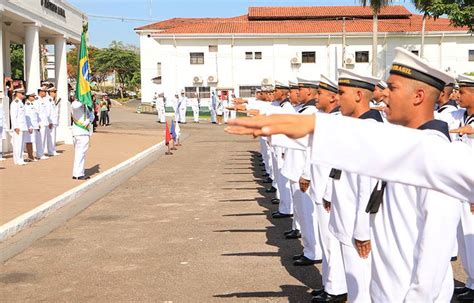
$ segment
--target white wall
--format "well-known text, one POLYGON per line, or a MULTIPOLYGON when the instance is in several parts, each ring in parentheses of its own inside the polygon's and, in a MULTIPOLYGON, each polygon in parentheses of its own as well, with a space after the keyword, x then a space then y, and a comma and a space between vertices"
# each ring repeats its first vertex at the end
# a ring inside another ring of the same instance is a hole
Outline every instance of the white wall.
MULTIPOLYGON (((321 72, 335 79, 337 68, 342 67, 342 41, 341 37, 285 38, 210 38, 206 39, 192 38, 187 39, 176 37, 176 39, 147 37, 144 33, 141 37, 142 102, 150 102, 155 91, 163 91, 168 99, 187 86, 198 86, 193 83, 193 77, 198 76, 204 80, 202 85, 216 88, 216 85, 207 83, 208 76, 217 76, 219 81, 217 87, 233 87, 238 95, 239 86, 260 85, 263 78, 267 78, 287 80, 288 78, 298 76, 318 79, 321 72), (316 51, 316 63, 307 63, 299 65, 291 65, 290 60, 297 55, 301 58, 301 51, 316 51), (190 52, 204 52, 204 65, 190 65, 190 52), (162 85, 157 86, 150 79, 157 76, 156 62, 162 62, 162 85), (245 52, 262 52, 262 60, 245 60, 245 52), (218 53, 209 53, 209 45, 218 45, 218 53)), ((428 36, 425 41, 425 57, 436 66, 452 72, 461 73, 474 71, 474 62, 468 62, 468 49, 474 49, 474 42, 471 36, 461 36, 455 37, 438 35, 434 37, 428 36)), ((379 37, 378 58, 378 76, 387 77, 394 54, 394 47, 401 46, 420 51, 420 36, 409 36, 400 37, 387 35, 387 37, 379 37)), ((372 37, 348 37, 346 41, 346 54, 353 54, 357 51, 369 51, 369 63, 356 63, 347 67, 362 72, 371 73, 372 47, 372 37)))

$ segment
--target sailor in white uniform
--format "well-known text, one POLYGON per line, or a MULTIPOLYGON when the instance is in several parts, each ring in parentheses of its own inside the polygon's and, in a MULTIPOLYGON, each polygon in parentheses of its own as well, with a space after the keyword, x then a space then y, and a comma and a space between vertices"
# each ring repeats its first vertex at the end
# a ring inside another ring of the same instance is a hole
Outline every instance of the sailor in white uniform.
POLYGON ((26 163, 23 158, 24 136, 24 132, 27 132, 28 130, 25 113, 25 106, 23 103, 24 96, 24 92, 25 92, 23 88, 17 88, 19 89, 14 89, 13 94, 14 99, 10 106, 10 116, 11 126, 13 131, 12 136, 13 158, 14 164, 22 166, 27 164, 26 163))
POLYGON ((195 123, 199 123, 199 113, 199 100, 197 97, 197 95, 195 95, 194 98, 191 99, 191 105, 193 113, 193 122, 195 123))
MULTIPOLYGON (((330 211, 326 206, 327 202, 331 200, 331 195, 332 185, 330 177, 331 167, 324 165, 311 165, 307 163, 310 167, 310 176, 313 186, 309 186, 309 194, 315 203, 316 214, 320 240, 323 254, 322 263, 322 289, 317 289, 312 292, 313 297, 313 301, 336 301, 346 299, 347 295, 347 286, 340 244, 337 238, 330 232, 329 227, 330 211)), ((339 116, 338 83, 326 75, 321 75, 321 80, 319 84, 318 97, 316 107, 319 112, 339 116)), ((311 154, 311 148, 307 148, 308 158, 311 154)))
MULTIPOLYGON (((370 302, 370 294, 369 290, 371 266, 370 261, 370 233, 369 214, 365 210, 371 194, 377 183, 376 179, 347 172, 336 169, 332 169, 330 173, 331 181, 330 213, 329 228, 331 232, 339 240, 343 258, 348 291, 348 301, 353 302, 370 302)), ((370 109, 370 100, 373 92, 379 80, 373 77, 356 73, 346 69, 339 69, 339 99, 340 111, 342 115, 360 119, 366 119, 376 122, 383 122, 382 116, 378 110, 370 109)), ((325 301, 329 298, 324 297, 325 301)))
MULTIPOLYGON (((464 270, 468 278, 467 279, 464 287, 455 288, 455 293, 456 297, 459 302, 465 302, 474 301, 474 201, 464 201, 462 206, 461 223, 459 227, 458 234, 459 253, 464 270)), ((454 111, 450 107, 445 110, 450 110, 453 122, 458 127, 463 127, 470 124, 474 129, 474 77, 459 75, 458 80, 460 91, 460 97, 459 104, 461 109, 454 111)), ((474 156, 474 135, 468 135, 464 134, 457 139, 466 144, 472 151, 474 156)), ((439 109, 442 109, 444 105, 439 109)))
POLYGON ((188 99, 185 95, 184 89, 181 93, 181 97, 179 99, 178 105, 179 117, 179 121, 177 122, 185 124, 186 122, 186 115, 188 99))
POLYGON ((155 104, 157 112, 158 118, 157 122, 161 123, 165 123, 166 121, 166 117, 165 106, 164 97, 163 93, 157 94, 159 93, 156 93, 155 98, 155 104))
MULTIPOLYGON (((235 105, 234 100, 236 97, 234 93, 232 93, 229 98, 229 105, 230 107, 234 107, 235 105)), ((230 119, 234 119, 236 118, 236 114, 237 114, 236 110, 230 110, 230 119)))
POLYGON ((36 108, 39 116, 39 121, 41 140, 45 154, 47 152, 48 142, 48 138, 50 135, 51 130, 53 126, 53 122, 51 118, 51 113, 52 109, 50 99, 49 101, 49 96, 46 95, 46 87, 41 87, 38 91, 38 97, 35 103, 36 108))
POLYGON ((230 105, 229 99, 229 95, 226 95, 222 101, 223 107, 223 120, 226 125, 229 118, 230 112, 228 108, 230 105))
MULTIPOLYGON (((290 181, 283 175, 281 171, 285 161, 285 155, 287 149, 271 145, 273 157, 273 164, 276 169, 274 172, 275 175, 276 187, 278 191, 279 206, 277 211, 272 214, 272 218, 281 218, 293 216, 293 199, 290 188, 290 181)), ((288 83, 289 82, 277 81, 275 83, 274 106, 273 110, 283 113, 295 113, 294 109, 288 99, 289 88, 288 83)), ((271 138, 269 142, 271 143, 271 138)))
POLYGON ((85 105, 76 100, 71 103, 71 116, 73 121, 72 130, 74 149, 74 161, 72 178, 76 180, 86 180, 91 177, 85 175, 85 166, 86 154, 89 147, 89 142, 92 131, 93 114, 91 112, 85 105))
MULTIPOLYGON (((36 152, 36 158, 41 160, 48 159, 48 157, 44 155, 44 150, 41 139, 39 123, 39 118, 38 113, 36 109, 35 103, 36 101, 36 97, 34 92, 30 92, 26 94, 27 98, 25 102, 25 115, 27 123, 29 130, 29 134, 30 140, 26 142, 34 143, 36 152)), ((33 146, 29 147, 32 151, 33 146)), ((27 148, 28 151, 28 145, 27 148)))
POLYGON ((179 121, 179 94, 175 94, 175 95, 172 101, 172 105, 174 114, 174 121, 177 122, 179 121))
POLYGON ((57 156, 60 154, 56 152, 56 141, 57 129, 59 125, 60 109, 61 103, 61 99, 57 95, 57 89, 54 87, 50 87, 47 91, 49 95, 50 104, 51 108, 51 115, 50 113, 52 123, 52 127, 47 138, 47 145, 48 155, 53 156, 57 156))
MULTIPOLYGON (((310 182, 309 171, 306 171, 306 151, 302 150, 286 149, 285 156, 285 161, 281 171, 282 175, 290 181, 291 192, 293 198, 294 208, 300 226, 303 248, 303 253, 295 256, 293 264, 296 266, 306 266, 315 264, 322 259, 322 255, 318 232, 318 228, 315 207, 315 203, 311 200, 308 189, 310 182), (304 179, 305 185, 302 184, 304 179)), ((316 101, 318 93, 318 85, 319 81, 297 78, 299 88, 298 92, 299 100, 302 105, 298 112, 301 115, 310 115, 316 113, 316 101)), ((279 95, 277 90, 275 96, 279 95)), ((286 236, 292 236, 292 233, 286 236)))
POLYGON ((209 109, 211 116, 211 122, 212 124, 216 124, 217 122, 217 98, 215 94, 214 90, 212 90, 211 95, 211 99, 209 105, 209 109))

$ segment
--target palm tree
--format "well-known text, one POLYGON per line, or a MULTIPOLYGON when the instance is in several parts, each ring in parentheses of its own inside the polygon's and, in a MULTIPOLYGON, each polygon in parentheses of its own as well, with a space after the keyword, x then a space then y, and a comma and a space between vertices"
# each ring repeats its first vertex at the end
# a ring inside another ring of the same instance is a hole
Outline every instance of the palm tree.
POLYGON ((425 37, 426 19, 430 16, 428 11, 429 7, 432 3, 432 1, 430 0, 412 0, 413 5, 414 4, 415 8, 422 12, 423 12, 422 27, 421 38, 420 57, 424 58, 424 51, 425 37))
POLYGON ((373 11, 373 35, 372 58, 372 75, 377 77, 377 68, 378 46, 378 14, 382 7, 386 6, 392 1, 390 0, 360 0, 361 4, 365 6, 369 5, 373 11))

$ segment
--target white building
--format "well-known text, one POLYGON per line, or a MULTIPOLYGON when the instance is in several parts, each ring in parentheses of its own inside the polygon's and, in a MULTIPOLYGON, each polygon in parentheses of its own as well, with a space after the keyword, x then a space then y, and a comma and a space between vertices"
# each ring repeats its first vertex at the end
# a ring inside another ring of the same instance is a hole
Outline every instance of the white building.
MULTIPOLYGON (((322 73, 335 77, 336 70, 346 62, 346 67, 371 73, 372 51, 372 9, 358 6, 338 6, 332 7, 249 7, 248 14, 231 18, 175 18, 135 28, 140 37, 142 87, 142 102, 150 102, 155 91, 163 92, 168 99, 184 88, 189 96, 193 92, 199 93, 201 98, 208 98, 210 89, 216 89, 224 94, 233 91, 240 97, 249 97, 265 78, 269 80, 300 75, 312 75, 316 78, 322 73), (343 60, 343 27, 346 31, 345 56, 343 60)), ((424 57, 439 67, 454 73, 474 72, 474 38, 467 32, 467 28, 456 28, 450 25, 449 20, 442 19, 428 19, 426 26, 424 57)), ((420 52, 422 21, 422 16, 413 14, 402 6, 392 6, 384 8, 378 17, 378 76, 386 77, 397 46, 403 46, 415 52, 420 52)))
MULTIPOLYGON (((4 77, 11 77, 10 43, 24 44, 24 72, 27 90, 35 90, 40 87, 41 81, 40 45, 50 45, 54 53, 54 60, 47 60, 54 65, 54 75, 48 73, 49 80, 53 80, 57 88, 58 96, 61 100, 60 126, 58 130, 57 141, 70 141, 70 118, 68 97, 66 48, 68 44, 79 44, 82 31, 82 25, 85 20, 85 14, 74 7, 64 0, 0 0, 1 31, 0 36, 0 58, 2 62, 0 66, 0 83, 4 83, 4 77)), ((9 101, 8 103, 4 86, 0 95, 2 99, 8 126, 9 124, 9 101)), ((9 135, 3 145, 4 151, 8 150, 10 140, 9 135)))

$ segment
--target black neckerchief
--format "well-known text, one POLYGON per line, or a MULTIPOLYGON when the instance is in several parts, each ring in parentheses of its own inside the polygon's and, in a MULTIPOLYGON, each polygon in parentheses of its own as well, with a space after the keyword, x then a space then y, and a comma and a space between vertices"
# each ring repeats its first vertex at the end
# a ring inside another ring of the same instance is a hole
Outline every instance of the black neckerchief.
POLYGON ((280 104, 280 107, 282 107, 282 109, 285 103, 289 103, 290 102, 289 99, 287 99, 283 100, 280 104))
POLYGON ((458 106, 455 100, 450 100, 442 106, 436 111, 439 113, 441 113, 448 108, 452 106, 453 107, 456 109, 458 108, 458 106))
POLYGON ((474 114, 473 114, 469 116, 468 117, 467 109, 464 114, 464 116, 463 120, 465 125, 471 125, 469 124, 474 123, 474 114))
POLYGON ((440 132, 447 137, 449 141, 451 141, 449 133, 449 128, 447 123, 443 121, 434 119, 435 120, 431 120, 418 127, 419 130, 425 130, 429 129, 432 130, 436 130, 440 132))
POLYGON ((316 105, 316 101, 313 99, 309 101, 304 104, 302 108, 297 112, 300 113, 304 112, 307 108, 311 107, 315 107, 316 105))
POLYGON ((378 122, 382 122, 383 124, 383 120, 382 116, 379 111, 374 109, 370 109, 370 110, 366 112, 359 117, 359 119, 372 119, 377 121, 378 122))
POLYGON ((340 111, 340 106, 337 106, 337 107, 333 109, 330 113, 331 114, 335 113, 340 111))

